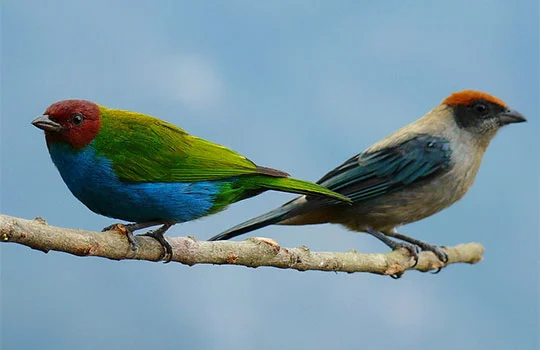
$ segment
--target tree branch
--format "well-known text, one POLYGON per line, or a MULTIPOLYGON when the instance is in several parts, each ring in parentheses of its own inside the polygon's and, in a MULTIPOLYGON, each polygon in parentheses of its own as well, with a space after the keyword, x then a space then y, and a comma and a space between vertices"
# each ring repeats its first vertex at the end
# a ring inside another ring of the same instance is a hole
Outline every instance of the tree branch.
MULTIPOLYGON (((291 248, 280 247, 275 241, 267 238, 251 238, 241 242, 225 241, 211 242, 198 240, 192 237, 167 237, 173 249, 172 260, 191 266, 196 264, 241 265, 249 267, 267 266, 304 271, 308 270, 354 272, 365 272, 400 277, 406 270, 415 269, 424 272, 445 267, 432 252, 420 252, 417 266, 413 266, 414 262, 406 248, 383 254, 363 254, 352 250, 348 252, 311 252, 307 247, 291 248)), ((97 256, 115 260, 132 259, 154 261, 160 261, 163 254, 162 247, 152 237, 137 237, 140 247, 136 253, 132 251, 125 235, 121 231, 95 232, 50 226, 41 218, 27 220, 0 214, 0 241, 21 244, 46 253, 51 250, 64 252, 79 256, 97 256)), ((447 264, 460 263, 474 264, 482 260, 483 246, 478 243, 470 243, 443 248, 449 259, 447 264)))

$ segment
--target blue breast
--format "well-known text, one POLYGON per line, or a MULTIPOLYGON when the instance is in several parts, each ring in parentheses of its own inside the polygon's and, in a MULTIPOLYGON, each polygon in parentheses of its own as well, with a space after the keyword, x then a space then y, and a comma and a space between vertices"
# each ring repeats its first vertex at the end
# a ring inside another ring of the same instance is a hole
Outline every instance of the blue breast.
POLYGON ((113 171, 111 161, 98 155, 91 143, 78 152, 66 144, 56 143, 50 145, 49 152, 64 181, 73 194, 92 211, 102 215, 132 222, 144 222, 158 220, 164 220, 177 223, 193 220, 209 214, 215 197, 219 191, 223 181, 207 181, 191 183, 132 183, 120 181, 113 171))

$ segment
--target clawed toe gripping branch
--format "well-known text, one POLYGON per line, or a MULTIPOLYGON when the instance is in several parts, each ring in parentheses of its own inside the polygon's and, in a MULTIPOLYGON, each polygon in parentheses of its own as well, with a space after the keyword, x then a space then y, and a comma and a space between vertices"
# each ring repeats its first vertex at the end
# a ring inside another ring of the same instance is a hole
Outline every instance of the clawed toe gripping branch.
MULTIPOLYGON (((354 251, 344 252, 312 252, 307 247, 289 248, 280 247, 275 241, 267 238, 251 238, 241 242, 225 241, 210 242, 197 240, 191 237, 167 237, 173 251, 171 260, 191 266, 196 264, 239 265, 250 267, 268 266, 303 271, 307 270, 352 272, 366 272, 383 275, 400 276, 407 270, 415 269, 424 272, 436 270, 455 263, 466 263, 473 264, 481 261, 484 249, 479 243, 471 243, 442 248, 449 258, 445 265, 432 251, 423 251, 418 254, 418 261, 417 265, 407 249, 398 249, 385 254, 376 253, 366 254, 354 251)), ((126 236, 119 231, 96 232, 50 226, 42 219, 28 220, 4 215, 0 215, 0 241, 20 244, 45 252, 52 250, 64 252, 79 256, 96 256, 117 260, 130 259, 158 261, 163 257, 163 247, 151 237, 138 236, 139 249, 134 253, 126 236)))

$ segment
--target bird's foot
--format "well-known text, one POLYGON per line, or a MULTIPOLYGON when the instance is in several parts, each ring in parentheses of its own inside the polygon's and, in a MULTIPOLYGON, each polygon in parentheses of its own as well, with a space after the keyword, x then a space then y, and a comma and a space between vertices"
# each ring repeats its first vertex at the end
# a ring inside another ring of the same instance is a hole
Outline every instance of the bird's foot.
POLYGON ((163 255, 161 259, 162 260, 166 263, 170 262, 172 258, 172 247, 167 241, 161 233, 157 232, 159 229, 155 230, 152 230, 138 236, 144 236, 151 237, 158 241, 164 250, 163 255))
POLYGON ((139 244, 133 232, 133 231, 137 229, 137 224, 129 224, 125 225, 120 223, 116 223, 103 228, 101 232, 111 231, 115 231, 120 233, 126 235, 131 249, 133 253, 137 253, 139 248, 139 244))
MULTIPOLYGON (((420 244, 419 245, 423 252, 424 251, 430 251, 435 254, 440 261, 441 261, 445 266, 448 261, 448 256, 446 252, 442 249, 442 246, 433 245, 423 242, 419 242, 420 244)), ((433 273, 432 271, 433 274, 437 274, 441 271, 444 266, 442 266, 437 268, 433 273)))
POLYGON ((420 249, 417 245, 409 243, 403 242, 399 242, 391 241, 394 243, 393 246, 389 246, 394 250, 401 248, 404 248, 408 250, 410 255, 414 260, 414 264, 410 267, 413 268, 418 264, 419 259, 419 255, 420 249))
MULTIPOLYGON (((446 252, 441 248, 443 248, 442 246, 432 245, 424 242, 420 242, 423 244, 418 244, 422 250, 423 251, 430 251, 436 255, 439 260, 445 264, 448 262, 448 256, 446 252)), ((438 272, 441 270, 439 269, 440 270, 436 272, 438 272)))
POLYGON ((378 239, 384 243, 393 250, 399 249, 400 248, 404 248, 408 250, 411 256, 414 260, 414 264, 410 267, 413 268, 418 264, 419 258, 419 246, 413 243, 403 242, 398 242, 391 239, 385 234, 379 231, 371 228, 365 231, 378 239))
POLYGON ((146 236, 151 237, 158 241, 162 247, 164 251, 161 260, 167 263, 171 261, 173 252, 172 247, 164 237, 164 233, 173 225, 168 224, 164 224, 163 226, 155 230, 152 230, 138 236, 146 236))
POLYGON ((101 232, 112 231, 116 231, 118 232, 124 230, 126 225, 124 225, 120 223, 116 223, 105 227, 101 230, 101 232))
POLYGON ((396 233, 392 233, 391 236, 401 240, 415 245, 421 248, 422 251, 431 251, 437 256, 439 260, 445 264, 448 262, 448 257, 447 253, 443 250, 441 246, 433 245, 404 235, 396 233))

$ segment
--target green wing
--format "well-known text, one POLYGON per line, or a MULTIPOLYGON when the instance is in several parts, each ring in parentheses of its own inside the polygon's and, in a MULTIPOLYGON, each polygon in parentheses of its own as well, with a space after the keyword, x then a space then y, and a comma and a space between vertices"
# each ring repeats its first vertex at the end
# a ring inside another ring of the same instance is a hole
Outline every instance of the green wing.
POLYGON ((112 161, 113 169, 116 174, 122 181, 137 182, 186 182, 216 180, 236 176, 250 174, 265 174, 277 176, 287 176, 287 174, 271 169, 259 167, 245 157, 225 147, 188 134, 183 130, 171 124, 149 116, 137 113, 100 107, 102 124, 101 129, 94 142, 94 146, 99 154, 112 161))

